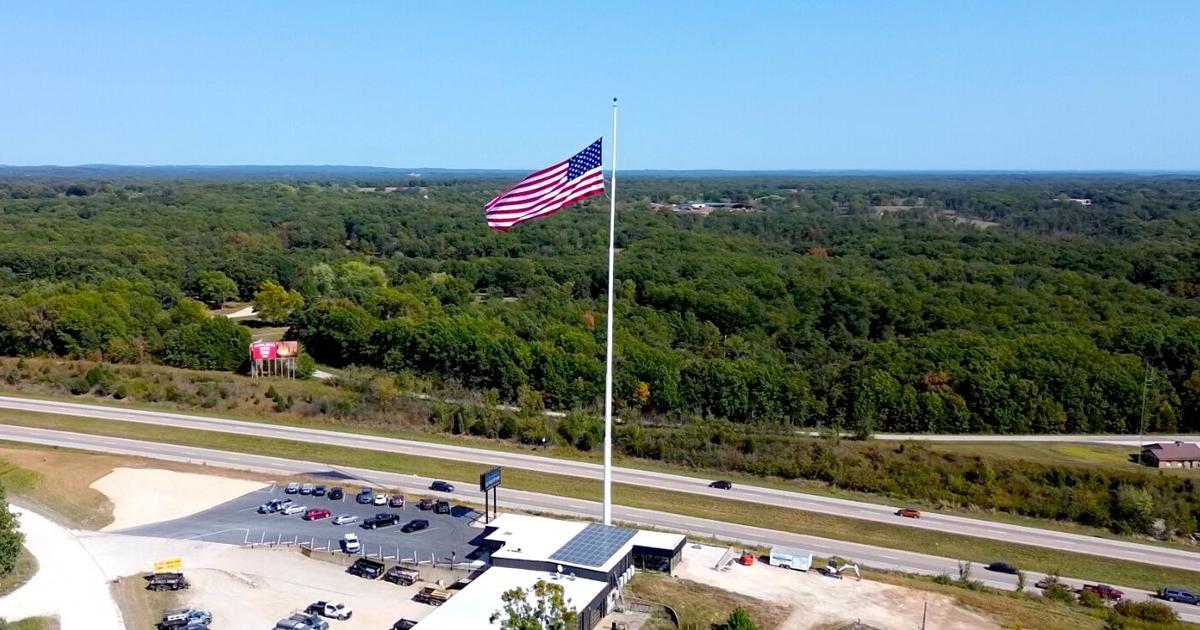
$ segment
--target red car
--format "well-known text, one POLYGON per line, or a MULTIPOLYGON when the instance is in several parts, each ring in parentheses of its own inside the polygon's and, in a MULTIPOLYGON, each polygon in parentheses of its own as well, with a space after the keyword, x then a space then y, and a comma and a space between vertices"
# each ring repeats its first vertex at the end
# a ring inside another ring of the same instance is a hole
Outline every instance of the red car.
POLYGON ((398 508, 403 508, 405 504, 405 500, 403 495, 399 494, 393 494, 390 498, 388 503, 389 507, 398 508))
POLYGON ((1107 584, 1085 584, 1080 590, 1080 592, 1089 591, 1100 597, 1101 599, 1115 601, 1123 599, 1125 593, 1107 584))
POLYGON ((330 517, 331 515, 331 510, 315 508, 307 510, 302 518, 308 521, 313 521, 330 517))
POLYGON ((896 512, 896 515, 903 517, 914 518, 920 519, 921 513, 919 510, 911 508, 902 508, 896 512))
POLYGON ((432 510, 434 507, 434 501, 430 498, 422 498, 419 503, 418 508, 421 510, 432 510))

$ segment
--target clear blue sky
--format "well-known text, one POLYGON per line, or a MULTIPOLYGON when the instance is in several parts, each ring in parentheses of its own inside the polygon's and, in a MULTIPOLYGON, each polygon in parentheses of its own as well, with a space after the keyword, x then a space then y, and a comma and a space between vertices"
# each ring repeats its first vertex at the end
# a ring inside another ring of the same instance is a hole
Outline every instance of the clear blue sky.
POLYGON ((621 96, 620 165, 627 168, 830 169, 1200 169, 1200 1, 804 2, 378 2, 330 1, 225 2, 4 0, 0 28, 0 164, 333 164, 499 168, 533 168, 564 157, 610 131, 610 97, 621 96))

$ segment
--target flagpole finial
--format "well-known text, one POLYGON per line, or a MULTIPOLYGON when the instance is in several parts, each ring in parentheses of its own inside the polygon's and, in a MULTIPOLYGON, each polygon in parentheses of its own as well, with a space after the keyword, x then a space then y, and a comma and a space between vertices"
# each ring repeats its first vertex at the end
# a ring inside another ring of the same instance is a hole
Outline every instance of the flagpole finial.
POLYGON ((613 103, 615 107, 616 105, 618 100, 617 97, 613 97, 613 103))

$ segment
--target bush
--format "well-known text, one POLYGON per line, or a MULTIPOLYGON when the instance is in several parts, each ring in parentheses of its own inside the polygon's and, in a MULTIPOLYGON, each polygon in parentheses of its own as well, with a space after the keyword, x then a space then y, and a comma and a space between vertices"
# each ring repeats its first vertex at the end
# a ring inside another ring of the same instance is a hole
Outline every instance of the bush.
POLYGON ((1075 594, 1068 588, 1061 584, 1054 584, 1043 591, 1044 596, 1048 599, 1066 604, 1073 604, 1075 601, 1075 594))
POLYGON ((1178 616, 1174 609, 1164 603, 1155 601, 1143 601, 1135 602, 1124 600, 1114 605, 1114 610, 1119 614, 1126 617, 1157 623, 1172 623, 1178 621, 1178 616))
POLYGON ((1091 591, 1082 591, 1079 596, 1079 603, 1084 606, 1090 608, 1102 608, 1106 606, 1105 600, 1095 593, 1091 591))

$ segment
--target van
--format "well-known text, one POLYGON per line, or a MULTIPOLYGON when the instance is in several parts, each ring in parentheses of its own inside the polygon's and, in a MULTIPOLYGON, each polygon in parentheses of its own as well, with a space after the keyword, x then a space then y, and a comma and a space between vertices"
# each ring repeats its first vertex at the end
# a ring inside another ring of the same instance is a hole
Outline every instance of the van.
POLYGON ((769 565, 800 571, 808 571, 812 563, 812 553, 807 551, 779 547, 771 548, 769 559, 769 565))

